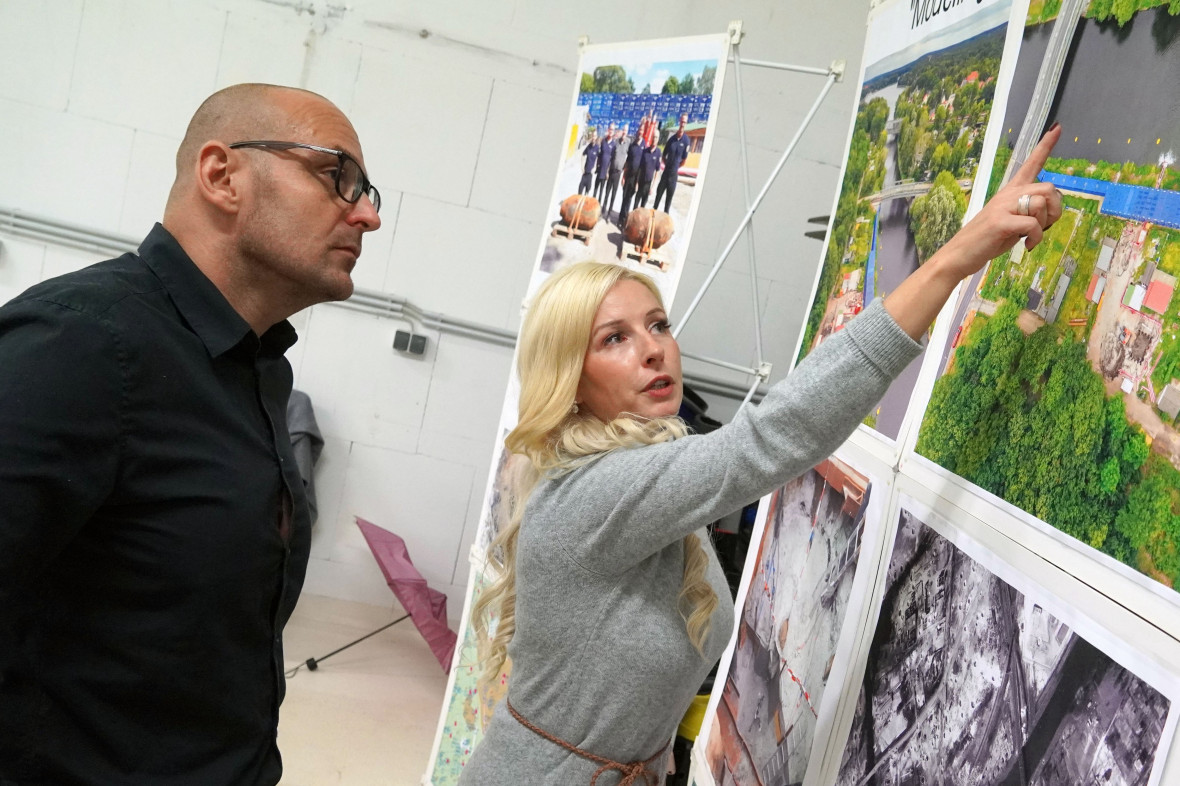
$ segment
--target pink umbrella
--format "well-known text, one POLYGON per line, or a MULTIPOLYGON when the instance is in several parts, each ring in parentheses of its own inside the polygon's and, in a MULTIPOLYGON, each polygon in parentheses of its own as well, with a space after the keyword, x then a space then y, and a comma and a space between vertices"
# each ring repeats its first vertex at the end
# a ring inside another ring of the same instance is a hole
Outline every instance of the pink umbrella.
POLYGON ((428 586, 426 581, 412 563, 404 541, 401 537, 358 516, 355 520, 393 593, 408 614, 445 671, 449 673, 458 635, 447 626, 446 595, 428 586))

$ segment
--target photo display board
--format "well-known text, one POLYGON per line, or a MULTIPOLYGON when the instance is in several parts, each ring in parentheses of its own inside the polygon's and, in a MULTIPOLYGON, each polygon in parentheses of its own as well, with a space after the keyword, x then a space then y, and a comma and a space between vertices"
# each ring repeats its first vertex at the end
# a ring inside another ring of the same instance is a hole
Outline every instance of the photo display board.
POLYGON ((1174 732, 1175 681, 1135 655, 1133 648, 1114 640, 926 506, 902 494, 896 513, 896 533, 850 731, 835 784, 938 782, 957 784, 1157 784, 1174 732), (1087 635, 1070 627, 1065 615, 1087 625, 1087 635), (1124 658, 1122 664, 1105 646, 1124 658))
MULTIPOLYGON (((559 159, 548 219, 528 288, 530 298, 548 277, 569 264, 587 260, 620 264, 650 276, 659 289, 666 308, 671 310, 683 268, 707 168, 729 51, 727 34, 620 44, 588 45, 582 48, 575 91, 559 159), (601 141, 612 133, 627 138, 629 156, 646 145, 649 167, 662 167, 665 150, 670 164, 645 180, 636 172, 632 194, 624 174, 616 192, 608 196, 609 170, 602 184, 602 204, 593 195, 602 158, 601 141), (628 223, 644 208, 653 222, 672 234, 648 254, 641 254, 642 246, 627 241, 618 223, 625 198, 629 198, 628 223), (578 234, 577 214, 570 211, 586 196, 581 210, 599 211, 599 218, 584 238, 578 234), (588 183, 591 190, 587 196, 577 192, 588 183), (671 167, 684 156, 674 178, 671 167), (596 138, 601 151, 592 153, 596 138), (669 187, 674 179, 678 183, 669 195, 669 187), (651 207, 659 195, 659 210, 651 207)), ((502 412, 495 458, 475 547, 481 555, 498 530, 501 497, 513 459, 503 456, 503 438, 516 424, 519 389, 514 365, 502 412)))
POLYGON ((465 604, 461 634, 450 673, 440 726, 431 755, 426 781, 435 784, 456 784, 464 767, 484 733, 494 706, 506 696, 508 678, 511 672, 511 662, 507 662, 495 684, 481 690, 479 684, 480 669, 475 635, 470 616, 472 604, 479 598, 486 585, 483 576, 472 567, 470 571, 468 592, 465 604))
POLYGON ((706 172, 729 49, 726 35, 619 44, 589 45, 582 48, 576 85, 541 250, 529 289, 530 295, 545 277, 576 261, 618 262, 652 276, 667 304, 672 302, 682 273, 706 172), (612 186, 612 165, 623 170, 612 186))
POLYGON ((1180 269, 1180 102, 1180 3, 1163 0, 1026 0, 940 3, 883 1, 870 11, 864 58, 842 181, 798 354, 800 359, 924 261, 1004 183, 1050 124, 1061 121, 1064 135, 1039 177, 1064 193, 1065 214, 1031 253, 1019 245, 963 284, 936 321, 926 350, 834 458, 870 481, 850 598, 843 604, 834 584, 813 581, 817 560, 831 565, 843 544, 814 494, 816 469, 763 500, 738 596, 737 623, 693 756, 692 783, 782 785, 906 783, 1154 784, 1180 782, 1174 745, 1180 686, 1180 489, 1180 301, 1174 296, 1180 269), (784 499, 803 505, 787 517, 784 499))
POLYGON ((715 783, 801 783, 806 774, 817 738, 822 747, 835 710, 839 689, 829 695, 827 685, 841 685, 856 630, 845 631, 864 616, 871 576, 860 570, 862 562, 872 565, 878 555, 861 545, 878 542, 888 499, 888 487, 862 472, 840 455, 832 456, 764 499, 759 509, 749 561, 741 592, 737 637, 720 663, 718 683, 711 706, 706 761, 715 783))
MULTIPOLYGON (((1180 305, 1174 295, 1180 270, 1180 102, 1180 2, 1166 0, 883 0, 871 10, 842 180, 798 353, 800 359, 932 255, 1001 185, 1052 121, 1063 123, 1063 138, 1040 176, 1064 192, 1065 214, 1031 253, 1018 246, 964 284, 939 316, 926 351, 891 388, 864 426, 832 457, 762 500, 737 598, 737 620, 693 754, 692 784, 1057 783, 1150 784, 1180 782, 1175 741, 1180 675, 1180 474, 1180 305)), ((650 273, 671 305, 696 209, 728 48, 725 35, 700 39, 584 48, 549 214, 528 293, 559 268, 581 259, 616 261, 650 273), (669 237, 659 244, 627 241, 620 190, 594 197, 598 170, 589 171, 591 136, 656 134, 662 145, 679 130, 682 114, 686 133, 704 123, 699 159, 684 158, 668 207, 669 237), (593 198, 599 214, 589 230, 568 219, 571 196, 579 213, 593 198), (688 84, 698 91, 712 76, 712 98, 660 99, 688 84)), ((469 631, 459 645, 429 783, 454 783, 498 696, 478 696, 469 631)), ((514 464, 496 451, 472 561, 478 567, 497 529, 514 464)), ((514 373, 499 423, 500 440, 516 423, 514 373)), ((476 566, 469 596, 483 584, 476 566)))
MULTIPOLYGON (((651 276, 670 312, 684 265, 706 173, 729 53, 729 34, 582 46, 567 126, 554 147, 561 149, 543 235, 527 291, 526 302, 550 275, 575 262, 590 261, 619 264, 651 276), (612 178, 611 162, 623 165, 622 171, 612 178), (621 147, 637 151, 630 163, 621 147)), ((519 385, 514 361, 499 422, 496 445, 475 541, 470 556, 472 567, 461 630, 434 747, 424 781, 435 786, 454 785, 506 690, 511 662, 486 694, 478 686, 477 646, 470 615, 472 604, 486 585, 485 555, 506 514, 512 474, 521 458, 505 452, 502 439, 517 425, 519 385)))
MULTIPOLYGON (((886 295, 957 232, 966 213, 978 178, 986 178, 984 149, 994 101, 1001 84, 1001 65, 1007 44, 1011 2, 1003 0, 948 4, 890 1, 877 6, 870 16, 856 109, 841 185, 798 354, 800 360, 875 298, 886 295)), ((865 424, 876 434, 891 441, 899 437, 921 364, 920 357, 896 380, 865 424)))
POLYGON ((1010 172, 1015 148, 1055 120, 1063 124, 1063 136, 1040 177, 1064 192, 1065 214, 1031 253, 1018 246, 969 282, 943 342, 945 362, 938 370, 916 441, 915 452, 1019 510, 1027 521, 1159 591, 1173 605, 1180 599, 1172 589, 1180 577, 1180 438, 1176 417, 1180 410, 1180 302, 1174 295, 1180 268, 1180 176, 1173 167, 1180 144, 1180 106, 1173 98, 1180 79, 1180 6, 1145 2, 1030 3, 990 187, 993 192, 1010 172), (1173 97, 1158 101, 1162 89, 1173 97))

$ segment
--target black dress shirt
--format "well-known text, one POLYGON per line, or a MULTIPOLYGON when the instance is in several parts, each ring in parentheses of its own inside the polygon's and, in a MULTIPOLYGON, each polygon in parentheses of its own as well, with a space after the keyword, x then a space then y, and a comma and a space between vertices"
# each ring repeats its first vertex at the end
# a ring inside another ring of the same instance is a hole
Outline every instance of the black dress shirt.
POLYGON ((282 772, 276 739, 278 708, 284 692, 281 634, 302 586, 310 545, 310 520, 284 417, 293 376, 283 353, 297 338, 288 322, 278 323, 259 338, 159 224, 133 253, 37 285, 0 309, 0 782, 65 786, 69 784, 275 784, 282 772))

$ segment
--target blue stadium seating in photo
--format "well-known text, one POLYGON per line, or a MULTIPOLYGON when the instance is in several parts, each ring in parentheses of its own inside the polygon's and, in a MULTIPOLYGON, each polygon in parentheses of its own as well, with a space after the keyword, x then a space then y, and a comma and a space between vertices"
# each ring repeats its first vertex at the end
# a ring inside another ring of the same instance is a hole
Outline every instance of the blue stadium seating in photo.
POLYGON ((596 125, 613 122, 618 126, 629 124, 633 132, 644 115, 654 115, 662 128, 669 120, 676 121, 680 114, 688 114, 688 123, 704 123, 708 121, 712 96, 708 94, 673 95, 659 94, 592 93, 579 93, 577 104, 588 107, 591 124, 596 125))
POLYGON ((1180 192, 1109 182, 1096 179, 1059 174, 1042 170, 1039 176, 1040 181, 1053 183, 1057 188, 1102 197, 1103 201, 1099 213, 1135 221, 1148 221, 1158 225, 1180 229, 1180 192))

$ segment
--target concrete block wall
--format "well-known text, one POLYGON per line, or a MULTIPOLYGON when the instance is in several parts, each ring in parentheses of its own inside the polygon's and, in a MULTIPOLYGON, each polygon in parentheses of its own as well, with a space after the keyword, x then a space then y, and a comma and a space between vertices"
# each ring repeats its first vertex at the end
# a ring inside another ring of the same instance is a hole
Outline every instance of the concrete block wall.
MULTIPOLYGON (((403 295, 425 310, 515 330, 529 272, 534 265, 576 75, 578 36, 606 42, 723 32, 733 18, 745 21, 742 57, 817 66, 846 58, 849 76, 830 95, 755 219, 759 313, 754 314, 744 239, 681 338, 686 350, 751 363, 754 318, 760 320, 777 379, 788 367, 822 248, 804 235, 807 217, 830 213, 852 110, 869 0, 734 0, 605 0, 582 8, 546 0, 437 0, 431 3, 305 0, 25 0, 0 3, 0 204, 83 226, 139 238, 158 220, 174 173, 174 153, 192 111, 210 92, 238 81, 264 81, 305 87, 326 95, 348 114, 359 132, 371 177, 383 193, 383 228, 369 237, 354 277, 358 286, 403 295)), ((302 338, 290 353, 298 387, 310 393, 327 443, 316 475, 320 508, 306 590, 381 605, 392 600, 351 518, 360 515, 401 534, 428 581, 449 594, 451 616, 458 616, 512 351, 464 338, 432 335, 425 357, 402 356, 391 349, 393 333, 406 324, 323 304, 292 318, 302 338)), ((733 74, 727 84, 695 234, 673 319, 681 313, 744 213, 733 74)), ((753 193, 759 189, 823 84, 822 78, 746 67, 743 81, 753 193)), ((97 261, 97 256, 0 234, 0 303, 36 282, 97 261)), ((688 365, 714 377, 740 379, 717 369, 688 365)), ((717 399, 713 412, 727 415, 734 403, 717 399)))

